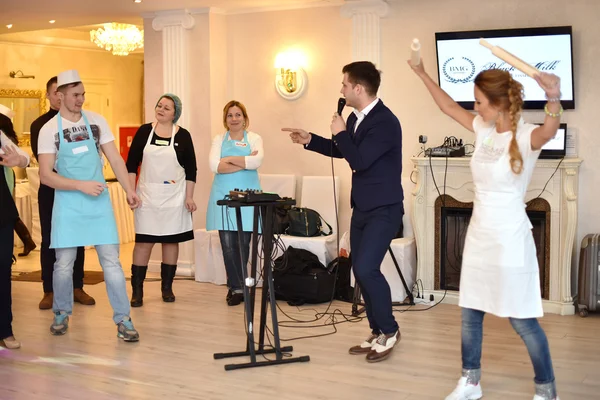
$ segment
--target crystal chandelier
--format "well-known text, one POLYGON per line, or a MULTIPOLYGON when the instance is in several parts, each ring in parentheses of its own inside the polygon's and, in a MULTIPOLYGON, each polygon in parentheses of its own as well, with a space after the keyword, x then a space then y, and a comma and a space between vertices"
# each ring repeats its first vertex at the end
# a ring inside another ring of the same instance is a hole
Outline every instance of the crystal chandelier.
POLYGON ((105 27, 90 31, 91 41, 107 51, 112 51, 112 55, 125 56, 138 48, 142 48, 144 44, 143 30, 140 31, 135 25, 116 23, 108 23, 103 25, 105 27))

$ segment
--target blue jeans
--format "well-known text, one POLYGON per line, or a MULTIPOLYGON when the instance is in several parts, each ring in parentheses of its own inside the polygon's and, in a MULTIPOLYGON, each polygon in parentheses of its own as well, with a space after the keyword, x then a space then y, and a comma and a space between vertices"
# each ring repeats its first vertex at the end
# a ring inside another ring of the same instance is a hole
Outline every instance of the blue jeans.
MULTIPOLYGON (((544 384, 554 382, 555 378, 547 338, 537 319, 533 318, 526 319, 508 318, 515 331, 520 335, 526 346, 532 362, 535 374, 535 384, 544 384)), ((484 312, 472 309, 462 308, 462 359, 463 369, 480 369, 482 346, 484 312)))
MULTIPOLYGON (((126 289, 125 278, 119 258, 119 245, 99 245, 95 247, 104 275, 109 301, 113 309, 113 320, 117 324, 130 314, 130 305, 126 289)), ((72 314, 73 304, 73 268, 77 253, 77 248, 62 248, 56 250, 56 262, 54 266, 53 279, 53 289, 54 293, 53 310, 56 313, 63 311, 70 315, 72 314)))
MULTIPOLYGON (((239 247, 239 237, 237 231, 226 231, 220 230, 219 234, 227 277, 227 285, 230 290, 235 291, 243 290, 243 280, 242 262, 239 247)), ((244 262, 243 266, 246 267, 248 262, 252 232, 243 232, 242 243, 242 254, 244 262)))

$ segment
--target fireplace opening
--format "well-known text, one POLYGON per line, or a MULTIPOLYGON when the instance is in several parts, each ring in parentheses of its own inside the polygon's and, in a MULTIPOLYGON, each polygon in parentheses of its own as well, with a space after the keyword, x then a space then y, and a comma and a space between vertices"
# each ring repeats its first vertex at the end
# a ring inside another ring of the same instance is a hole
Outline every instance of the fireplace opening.
MULTIPOLYGON (((435 208, 436 229, 435 236, 435 289, 460 291, 460 275, 464 245, 468 226, 472 213, 473 203, 463 203, 447 195, 443 195, 436 199, 435 208)), ((542 298, 549 299, 550 238, 550 205, 546 200, 538 198, 531 201, 527 204, 526 212, 533 226, 532 231, 536 248, 540 274, 540 283, 542 298)))

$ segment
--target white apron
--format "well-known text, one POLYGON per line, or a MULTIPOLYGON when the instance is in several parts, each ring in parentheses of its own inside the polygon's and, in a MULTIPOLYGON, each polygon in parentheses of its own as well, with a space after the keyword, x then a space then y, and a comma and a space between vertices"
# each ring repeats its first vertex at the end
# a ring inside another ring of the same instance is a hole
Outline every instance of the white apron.
POLYGON ((460 281, 459 306, 483 311, 502 317, 531 318, 543 316, 539 271, 531 224, 526 214, 525 193, 539 153, 530 151, 531 125, 520 124, 517 134, 518 141, 524 160, 524 171, 518 176, 511 171, 509 160, 508 145, 510 133, 497 134, 494 127, 485 134, 478 135, 476 148, 470 164, 475 186, 475 196, 472 217, 470 221, 464 247, 460 281))
POLYGON ((158 146, 150 144, 154 134, 154 126, 153 126, 144 149, 139 181, 137 187, 137 193, 141 201, 141 206, 134 211, 136 234, 159 236, 173 235, 187 232, 193 229, 191 213, 185 208, 186 188, 186 177, 184 168, 178 162, 174 146, 176 131, 176 127, 174 124, 170 146, 158 146))

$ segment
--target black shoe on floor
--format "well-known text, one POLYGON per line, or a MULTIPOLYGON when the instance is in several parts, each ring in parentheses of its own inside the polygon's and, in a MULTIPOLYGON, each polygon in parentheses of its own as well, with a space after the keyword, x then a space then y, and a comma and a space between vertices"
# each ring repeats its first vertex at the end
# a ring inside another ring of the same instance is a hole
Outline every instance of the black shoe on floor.
POLYGON ((244 296, 243 292, 233 292, 229 290, 226 297, 226 301, 229 307, 230 306, 235 306, 241 304, 244 300, 244 296))

